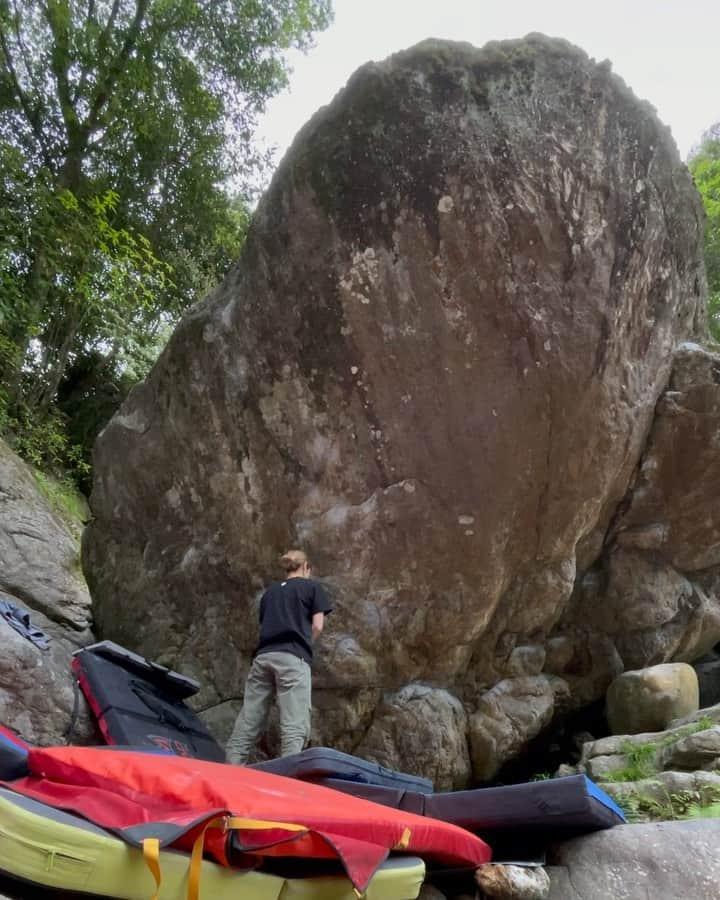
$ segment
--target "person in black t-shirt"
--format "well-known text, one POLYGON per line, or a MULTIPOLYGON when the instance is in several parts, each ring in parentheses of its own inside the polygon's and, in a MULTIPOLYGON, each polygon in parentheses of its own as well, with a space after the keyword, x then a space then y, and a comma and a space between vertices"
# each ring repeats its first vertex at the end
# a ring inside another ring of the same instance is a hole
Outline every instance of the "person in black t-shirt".
POLYGON ((280 714, 281 738, 281 755, 285 756, 302 751, 309 736, 311 715, 311 669, 314 641, 323 631, 325 615, 332 611, 328 596, 320 584, 310 578, 311 569, 305 553, 299 550, 290 550, 280 559, 286 574, 285 580, 271 584, 263 594, 260 605, 260 638, 246 683, 243 705, 226 748, 228 762, 244 766, 266 725, 272 699, 276 695, 280 714))

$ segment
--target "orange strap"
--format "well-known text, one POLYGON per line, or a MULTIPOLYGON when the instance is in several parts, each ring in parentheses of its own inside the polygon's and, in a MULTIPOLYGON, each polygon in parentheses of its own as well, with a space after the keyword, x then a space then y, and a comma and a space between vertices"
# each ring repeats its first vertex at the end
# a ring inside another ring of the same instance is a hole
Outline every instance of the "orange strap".
POLYGON ((162 879, 159 857, 159 840, 156 838, 145 838, 142 842, 143 857, 155 881, 155 892, 151 900, 158 900, 159 891, 162 879))

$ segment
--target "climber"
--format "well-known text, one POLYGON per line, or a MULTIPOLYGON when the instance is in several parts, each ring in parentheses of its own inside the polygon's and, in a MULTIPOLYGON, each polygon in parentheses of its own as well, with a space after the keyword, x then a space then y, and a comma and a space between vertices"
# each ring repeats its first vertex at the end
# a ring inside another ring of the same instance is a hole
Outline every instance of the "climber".
POLYGON ((300 550, 290 550, 282 556, 280 562, 286 574, 285 580, 272 583, 262 596, 259 613, 260 629, 259 643, 246 682, 243 705, 226 748, 228 762, 239 765, 245 765, 266 725, 272 699, 276 694, 280 715, 281 741, 281 755, 285 756, 302 751, 309 737, 311 716, 311 669, 314 641, 323 632, 324 618, 332 609, 328 596, 319 583, 310 578, 311 569, 306 554, 300 550))

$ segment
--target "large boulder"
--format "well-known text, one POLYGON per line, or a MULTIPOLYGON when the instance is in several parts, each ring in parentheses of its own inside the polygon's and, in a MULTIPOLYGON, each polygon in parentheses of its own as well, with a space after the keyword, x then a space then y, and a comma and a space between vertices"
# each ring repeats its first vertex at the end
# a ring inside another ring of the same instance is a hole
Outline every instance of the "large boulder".
MULTIPOLYGON (((489 706, 481 697, 499 681, 537 677, 549 637, 568 606, 576 582, 599 556, 608 527, 638 463, 679 342, 703 332, 704 289, 701 205, 668 131, 615 75, 566 42, 535 36, 485 47, 431 41, 359 70, 340 94, 301 130, 258 209, 239 264, 214 294, 186 315, 146 382, 136 389, 97 441, 92 511, 83 556, 101 634, 201 678, 206 688, 198 701, 211 718, 216 705, 237 702, 256 636, 256 594, 275 573, 276 556, 291 543, 307 547, 337 606, 319 648, 314 685, 326 708, 343 711, 315 721, 317 737, 328 740, 355 722, 358 731, 339 735, 344 749, 357 748, 390 697, 419 681, 452 692, 472 714, 489 706)), ((600 645, 581 628, 567 627, 567 665, 559 675, 585 700, 600 697, 618 670, 611 640, 598 669, 591 660, 600 645)), ((448 714, 460 734, 463 718, 449 712, 426 724, 439 748, 448 714)), ((451 782, 462 768, 444 768, 451 782)))
MULTIPOLYGON (((11 727, 29 742, 41 744, 63 743, 74 709, 73 683, 70 666, 73 652, 93 639, 90 624, 90 597, 80 568, 79 533, 52 505, 33 472, 5 443, 0 440, 0 588, 4 598, 29 613, 32 623, 50 638, 48 650, 42 649, 14 630, 4 619, 0 620, 0 723, 11 727)), ((80 742, 93 733, 84 702, 80 702, 75 738, 80 742)))

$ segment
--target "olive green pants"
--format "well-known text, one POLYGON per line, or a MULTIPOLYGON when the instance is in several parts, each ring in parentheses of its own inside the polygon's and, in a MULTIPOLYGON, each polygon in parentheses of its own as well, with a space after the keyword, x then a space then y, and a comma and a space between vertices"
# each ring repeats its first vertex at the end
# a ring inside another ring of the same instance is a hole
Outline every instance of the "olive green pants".
POLYGON ((285 756, 302 751, 309 737, 311 718, 311 669, 307 662, 290 653, 281 651, 271 651, 257 655, 253 662, 246 681, 243 705, 226 748, 228 762, 239 765, 246 765, 250 754, 265 729, 273 697, 277 696, 280 718, 281 740, 281 755, 285 756))

